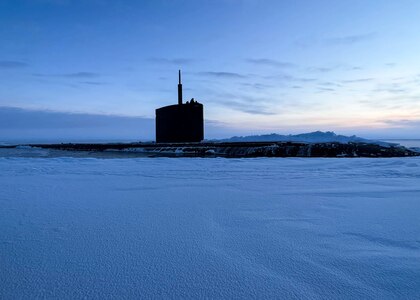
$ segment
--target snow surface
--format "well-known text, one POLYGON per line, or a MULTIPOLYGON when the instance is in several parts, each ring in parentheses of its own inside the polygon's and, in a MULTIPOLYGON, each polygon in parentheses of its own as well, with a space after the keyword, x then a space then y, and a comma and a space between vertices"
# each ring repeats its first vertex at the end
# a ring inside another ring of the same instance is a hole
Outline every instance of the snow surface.
POLYGON ((115 298, 254 298, 347 299, 418 299, 420 291, 420 158, 354 159, 261 158, 257 159, 187 158, 133 158, 127 159, 2 157, 0 164, 0 298, 110 299, 115 298))

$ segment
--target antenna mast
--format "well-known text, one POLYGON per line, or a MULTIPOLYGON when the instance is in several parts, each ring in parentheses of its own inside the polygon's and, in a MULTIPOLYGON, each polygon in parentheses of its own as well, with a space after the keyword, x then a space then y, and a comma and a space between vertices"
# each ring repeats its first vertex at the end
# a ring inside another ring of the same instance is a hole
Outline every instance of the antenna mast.
POLYGON ((178 105, 182 105, 182 90, 181 75, 181 70, 179 70, 179 76, 178 91, 178 105))

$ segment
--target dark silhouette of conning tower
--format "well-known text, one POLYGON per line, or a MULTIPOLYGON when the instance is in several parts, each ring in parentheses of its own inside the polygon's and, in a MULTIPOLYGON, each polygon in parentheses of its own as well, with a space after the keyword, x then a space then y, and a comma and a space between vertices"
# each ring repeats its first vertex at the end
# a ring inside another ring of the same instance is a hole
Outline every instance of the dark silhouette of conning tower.
POLYGON ((181 71, 179 69, 178 100, 178 105, 170 105, 156 109, 156 142, 161 143, 197 142, 203 141, 204 137, 203 105, 192 99, 189 102, 183 103, 182 94, 181 71))

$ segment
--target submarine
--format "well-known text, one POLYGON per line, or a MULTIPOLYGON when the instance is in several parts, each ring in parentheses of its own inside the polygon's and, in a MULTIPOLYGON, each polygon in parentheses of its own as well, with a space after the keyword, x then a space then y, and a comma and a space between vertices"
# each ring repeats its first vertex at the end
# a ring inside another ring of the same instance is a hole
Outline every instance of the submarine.
POLYGON ((166 106, 156 109, 156 143, 194 143, 201 142, 204 138, 204 121, 203 104, 196 101, 193 98, 185 103, 183 103, 182 93, 181 70, 178 71, 178 104, 166 106))

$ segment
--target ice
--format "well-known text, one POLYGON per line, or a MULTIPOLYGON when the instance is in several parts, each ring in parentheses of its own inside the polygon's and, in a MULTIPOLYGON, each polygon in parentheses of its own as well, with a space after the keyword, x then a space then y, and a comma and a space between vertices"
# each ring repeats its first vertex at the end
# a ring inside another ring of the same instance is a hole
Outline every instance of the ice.
POLYGON ((386 147, 394 146, 400 144, 393 142, 389 142, 362 138, 354 135, 350 136, 338 135, 336 133, 329 131, 325 132, 319 131, 314 132, 297 134, 293 135, 284 135, 272 133, 272 134, 255 135, 247 136, 236 136, 229 138, 220 140, 218 141, 231 142, 256 142, 279 141, 299 142, 316 143, 334 142, 347 143, 353 142, 358 143, 366 143, 377 144, 386 147))
POLYGON ((420 291, 420 158, 359 159, 275 158, 243 159, 201 158, 147 158, 107 159, 68 157, 8 157, 0 158, 0 299, 55 298, 59 299, 172 298, 241 298, 356 299, 418 299, 420 291))

